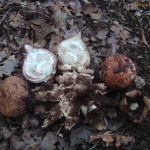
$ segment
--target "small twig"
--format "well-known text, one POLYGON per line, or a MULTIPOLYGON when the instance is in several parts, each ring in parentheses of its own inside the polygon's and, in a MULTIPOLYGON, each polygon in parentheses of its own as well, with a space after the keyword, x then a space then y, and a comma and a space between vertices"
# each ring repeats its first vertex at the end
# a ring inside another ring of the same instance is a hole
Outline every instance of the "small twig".
POLYGON ((13 3, 9 3, 2 9, 4 9, 8 6, 12 4, 13 3))
POLYGON ((93 145, 95 146, 92 146, 89 150, 95 149, 97 146, 98 145, 93 145))
POLYGON ((106 129, 107 130, 111 127, 112 123, 112 117, 106 129))
POLYGON ((2 22, 10 11, 12 10, 10 8, 3 17, 0 22, 0 26, 2 22))
POLYGON ((56 134, 57 136, 59 134, 62 128, 62 124, 56 134))

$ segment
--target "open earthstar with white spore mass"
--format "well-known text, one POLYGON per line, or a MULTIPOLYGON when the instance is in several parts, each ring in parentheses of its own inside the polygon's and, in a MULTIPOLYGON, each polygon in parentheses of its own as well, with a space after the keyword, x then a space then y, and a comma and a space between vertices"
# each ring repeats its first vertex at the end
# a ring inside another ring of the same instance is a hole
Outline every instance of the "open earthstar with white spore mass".
POLYGON ((95 129, 101 130, 106 129, 107 124, 105 120, 105 115, 100 109, 96 107, 92 107, 90 110, 91 104, 90 106, 91 100, 93 105, 96 103, 109 106, 114 106, 115 102, 110 99, 107 99, 103 94, 102 96, 104 86, 100 86, 100 84, 93 84, 92 82, 94 70, 88 69, 87 68, 90 64, 91 61, 90 54, 86 45, 81 38, 81 33, 78 33, 73 37, 63 41, 57 46, 56 51, 57 56, 60 63, 57 68, 62 72, 62 75, 56 76, 55 81, 56 79, 57 83, 53 84, 51 90, 43 91, 37 88, 32 90, 35 99, 39 101, 53 101, 59 102, 50 111, 42 126, 42 127, 46 127, 64 116, 65 118, 65 124, 63 125, 66 130, 70 130, 78 123, 80 116, 80 111, 83 113, 90 126, 91 126, 95 129), (91 120, 96 114, 101 117, 98 117, 99 122, 97 122, 97 118, 91 120), (94 99, 92 98, 94 93, 94 99), (95 108, 97 108, 96 110, 95 112, 95 108))
POLYGON ((39 83, 45 81, 45 82, 50 79, 52 79, 55 74, 56 70, 57 62, 57 58, 50 50, 43 48, 31 47, 33 46, 28 45, 24 45, 23 51, 24 50, 26 54, 24 57, 23 63, 22 66, 22 73, 27 80, 34 83, 39 83))
POLYGON ((88 48, 85 43, 82 39, 81 36, 81 32, 78 33, 74 36, 65 40, 64 39, 61 43, 57 44, 59 45, 57 46, 55 51, 58 58, 60 62, 60 63, 65 64, 71 65, 72 69, 73 69, 77 70, 79 67, 83 67, 86 68, 90 65, 91 59, 90 54, 88 48))

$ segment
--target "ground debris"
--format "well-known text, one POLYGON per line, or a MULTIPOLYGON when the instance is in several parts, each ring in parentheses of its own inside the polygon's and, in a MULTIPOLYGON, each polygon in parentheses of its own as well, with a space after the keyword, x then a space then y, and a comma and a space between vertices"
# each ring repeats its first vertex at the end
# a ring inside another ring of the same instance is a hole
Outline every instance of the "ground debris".
POLYGON ((100 143, 101 142, 103 146, 108 147, 109 147, 114 145, 114 141, 115 141, 115 147, 118 148, 122 145, 120 144, 127 145, 128 145, 130 141, 131 144, 130 148, 134 145, 135 141, 134 137, 128 136, 124 136, 117 134, 113 133, 115 134, 112 134, 108 132, 107 132, 103 134, 91 134, 90 137, 89 143, 90 143, 95 140, 100 139, 101 139, 100 143))

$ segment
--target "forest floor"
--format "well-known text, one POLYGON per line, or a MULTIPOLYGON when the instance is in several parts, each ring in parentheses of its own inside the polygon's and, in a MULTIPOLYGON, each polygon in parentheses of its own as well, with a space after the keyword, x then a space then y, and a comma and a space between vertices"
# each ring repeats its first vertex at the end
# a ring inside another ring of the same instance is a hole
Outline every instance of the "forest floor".
MULTIPOLYGON (((0 149, 3 150, 38 150, 64 150, 82 150, 116 150, 117 142, 119 143, 118 149, 127 150, 150 150, 150 115, 148 115, 144 121, 139 124, 134 124, 131 119, 120 111, 119 104, 127 92, 134 90, 140 90, 146 97, 150 98, 150 13, 150 2, 143 2, 132 0, 70 0, 49 0, 45 1, 43 0, 35 1, 29 0, 25 1, 17 0, 0 0, 0 75, 0 85, 7 76, 19 76, 24 79, 21 71, 21 67, 24 55, 22 48, 26 44, 37 47, 43 47, 55 52, 55 47, 63 40, 73 36, 80 32, 83 40, 87 45, 91 54, 92 63, 89 67, 95 71, 93 83, 99 83, 103 82, 99 78, 100 63, 107 57, 112 54, 118 53, 126 56, 131 59, 136 64, 137 74, 140 78, 138 82, 139 86, 135 83, 124 91, 118 92, 111 91, 104 95, 118 103, 115 107, 116 116, 108 119, 109 121, 109 126, 104 130, 100 130, 90 127, 83 114, 80 113, 79 119, 76 125, 69 130, 64 129, 65 116, 52 123, 45 128, 41 127, 45 119, 47 118, 50 111, 56 104, 56 102, 46 102, 42 100, 37 100, 33 92, 35 88, 44 87, 44 83, 29 83, 31 91, 31 103, 26 112, 22 117, 16 118, 9 118, 0 114, 0 149), (120 142, 116 140, 119 135, 120 137, 120 142)), ((56 76, 61 75, 60 71, 56 70, 56 76)), ((49 89, 47 86, 45 90, 49 89)))

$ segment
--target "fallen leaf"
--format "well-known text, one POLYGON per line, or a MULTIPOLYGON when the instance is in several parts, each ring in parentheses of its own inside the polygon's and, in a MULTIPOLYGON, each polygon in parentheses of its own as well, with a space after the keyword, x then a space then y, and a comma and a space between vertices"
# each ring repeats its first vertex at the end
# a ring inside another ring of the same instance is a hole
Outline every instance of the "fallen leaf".
POLYGON ((102 141, 104 141, 106 145, 105 147, 113 146, 114 138, 110 135, 106 135, 102 137, 102 141))
POLYGON ((37 118, 32 117, 28 118, 29 117, 24 117, 22 124, 22 128, 29 128, 38 127, 39 123, 39 119, 37 118))
POLYGON ((30 20, 30 25, 33 29, 35 31, 36 41, 36 42, 41 43, 41 42, 46 36, 52 32, 55 32, 56 29, 52 23, 53 22, 47 22, 41 17, 37 18, 33 19, 35 20, 30 20))
POLYGON ((9 18, 10 23, 10 27, 11 26, 15 28, 20 27, 21 28, 25 28, 26 26, 25 27, 25 22, 23 18, 23 15, 22 17, 18 11, 17 15, 16 13, 12 13, 9 18))
POLYGON ((115 38, 117 37, 115 35, 113 32, 111 35, 110 33, 110 38, 107 38, 107 44, 110 44, 112 48, 110 48, 110 51, 112 51, 112 54, 115 54, 119 48, 119 43, 118 45, 119 40, 115 38))
POLYGON ((109 130, 113 131, 117 131, 123 124, 123 122, 117 121, 115 120, 114 124, 110 126, 109 130))
POLYGON ((130 146, 131 149, 133 145, 134 145, 135 141, 134 137, 127 136, 123 136, 118 134, 113 133, 113 134, 105 132, 104 134, 99 134, 101 133, 95 134, 91 134, 90 137, 89 143, 93 142, 92 141, 100 139, 102 144, 104 147, 108 147, 113 146, 113 145, 115 141, 115 147, 119 148, 121 145, 121 144, 128 145, 130 141, 131 145, 130 146))
POLYGON ((98 12, 96 13, 90 13, 91 20, 92 19, 98 20, 101 19, 102 15, 102 12, 98 12))
POLYGON ((108 31, 106 30, 102 30, 98 31, 98 32, 96 36, 98 39, 102 40, 106 39, 108 31))
POLYGON ((142 89, 146 84, 145 79, 141 78, 140 76, 136 76, 135 81, 134 81, 136 86, 138 89, 142 89))
POLYGON ((74 146, 78 144, 82 144, 84 142, 82 141, 88 142, 89 140, 90 135, 91 131, 87 129, 88 128, 84 125, 82 125, 82 126, 72 131, 71 132, 70 138, 71 144, 72 149, 74 146))
POLYGON ((111 31, 115 32, 115 36, 120 38, 120 36, 123 40, 123 43, 126 44, 126 39, 130 38, 129 37, 129 31, 123 29, 123 25, 122 27, 117 21, 114 21, 114 25, 113 25, 110 27, 111 31))
POLYGON ((141 43, 142 43, 149 47, 149 44, 148 44, 144 34, 144 30, 142 30, 142 38, 141 43))
POLYGON ((129 39, 129 32, 126 30, 122 30, 124 31, 120 32, 120 35, 122 38, 124 42, 128 37, 129 39))
POLYGON ((60 9, 58 9, 55 16, 55 20, 56 26, 61 27, 59 26, 66 25, 66 21, 67 15, 60 9))
POLYGON ((7 139, 11 136, 11 134, 10 130, 6 127, 1 127, 0 135, 6 140, 7 139))
POLYGON ((1 51, 0 49, 0 63, 6 56, 6 52, 7 50, 6 49, 2 49, 1 51))
POLYGON ((48 131, 44 137, 41 144, 42 148, 47 149, 49 149, 56 148, 54 144, 58 141, 58 137, 55 135, 57 134, 51 131, 48 131))
POLYGON ((19 67, 18 66, 19 61, 15 59, 15 55, 10 56, 7 60, 3 61, 5 62, 0 63, 0 65, 3 65, 1 66, 0 67, 0 77, 3 77, 3 73, 4 74, 8 76, 11 76, 12 74, 11 73, 15 71, 15 67, 19 67))
POLYGON ((45 114, 46 114, 47 110, 46 112, 46 106, 42 104, 40 105, 35 105, 34 110, 34 114, 42 116, 45 114))
POLYGON ((15 135, 14 135, 12 136, 11 136, 10 140, 10 144, 14 149, 19 150, 23 148, 26 144, 23 140, 22 142, 21 139, 19 136, 15 135))
POLYGON ((69 150, 69 146, 68 143, 65 142, 64 139, 56 135, 56 133, 51 131, 48 131, 44 137, 41 144, 41 148, 44 149, 53 150, 57 149, 55 145, 53 144, 56 144, 58 142, 59 143, 58 146, 61 150, 62 149, 69 150))
POLYGON ((83 6, 82 10, 85 15, 99 11, 98 10, 98 9, 95 4, 91 3, 88 4, 83 6))
POLYGON ((75 13, 80 13, 82 9, 82 8, 81 4, 79 0, 74 0, 76 1, 71 1, 69 4, 71 8, 72 8, 75 13))
POLYGON ((62 8, 62 5, 59 4, 59 2, 55 2, 55 6, 53 7, 53 11, 57 11, 62 8))
POLYGON ((140 41, 138 37, 133 37, 135 38, 130 38, 127 42, 131 44, 137 45, 139 41, 140 41))

